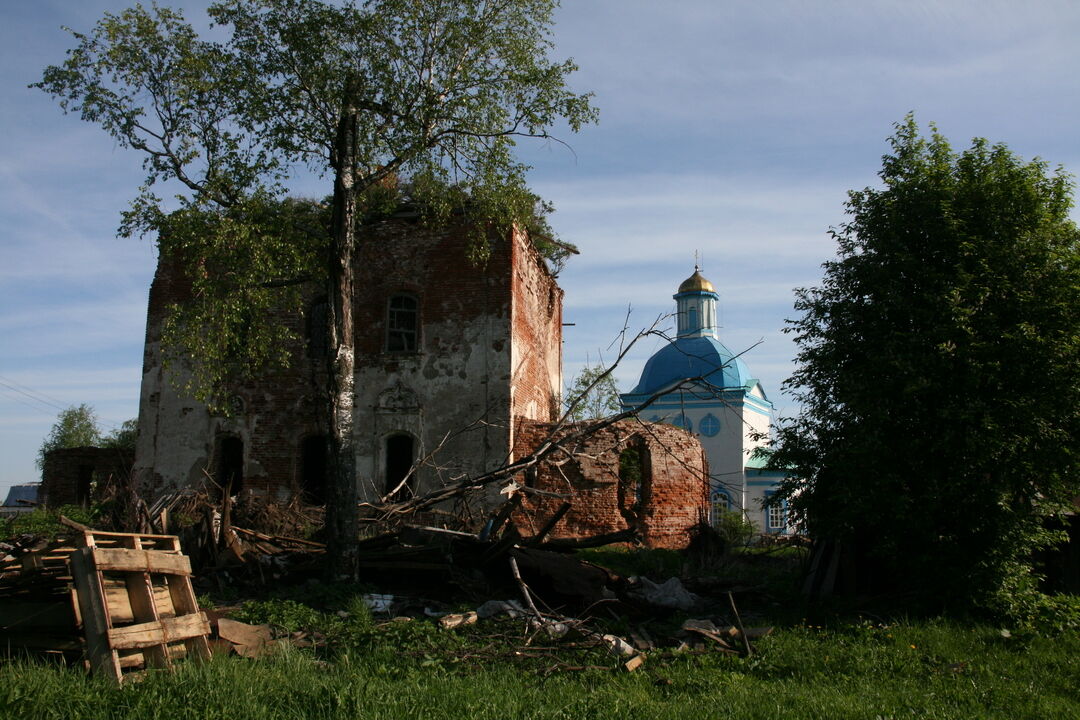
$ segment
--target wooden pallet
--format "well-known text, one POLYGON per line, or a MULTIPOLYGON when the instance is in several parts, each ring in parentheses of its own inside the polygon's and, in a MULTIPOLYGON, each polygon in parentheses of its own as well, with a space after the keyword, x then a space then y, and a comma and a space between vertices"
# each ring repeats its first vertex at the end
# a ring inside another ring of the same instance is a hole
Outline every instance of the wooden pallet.
POLYGON ((198 609, 191 583, 190 560, 181 552, 177 536, 95 532, 89 530, 83 533, 70 557, 75 606, 83 622, 87 660, 92 670, 122 680, 125 671, 154 667, 169 667, 174 659, 181 657, 209 658, 210 652, 207 636, 210 630, 206 615, 198 609))

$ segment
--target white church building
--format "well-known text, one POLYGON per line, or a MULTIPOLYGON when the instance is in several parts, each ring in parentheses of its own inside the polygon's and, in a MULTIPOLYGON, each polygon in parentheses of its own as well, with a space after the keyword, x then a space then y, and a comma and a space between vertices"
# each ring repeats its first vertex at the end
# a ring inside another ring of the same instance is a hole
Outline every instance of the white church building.
POLYGON ((712 522, 725 510, 740 512, 763 533, 785 534, 790 532, 785 508, 763 508, 763 501, 777 489, 784 473, 762 469, 763 462, 754 456, 754 451, 765 444, 772 417, 773 406, 759 381, 752 376, 745 362, 720 342, 717 330, 717 304, 719 297, 713 285, 695 268, 693 275, 683 282, 674 296, 677 304, 677 336, 646 362, 637 386, 619 397, 624 409, 641 409, 640 418, 654 422, 664 422, 685 428, 699 438, 708 458, 712 522))

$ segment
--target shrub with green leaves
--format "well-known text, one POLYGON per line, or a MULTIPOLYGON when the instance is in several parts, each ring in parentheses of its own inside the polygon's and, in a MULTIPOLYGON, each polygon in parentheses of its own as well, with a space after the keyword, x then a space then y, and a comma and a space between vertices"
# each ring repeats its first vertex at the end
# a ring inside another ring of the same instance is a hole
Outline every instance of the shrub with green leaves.
POLYGON ((1032 552, 1062 542, 1064 535, 1047 530, 1046 519, 1068 510, 1080 487, 1080 232, 1071 219, 1073 180, 1061 168, 1051 173, 1043 160, 1023 160, 1003 145, 975 139, 969 149, 956 153, 936 130, 924 138, 912 117, 897 125, 880 174, 882 186, 849 193, 847 221, 831 232, 838 245, 838 259, 826 263, 821 286, 797 290, 796 309, 804 313, 788 327, 798 345, 797 369, 787 384, 803 406, 800 416, 782 425, 769 463, 789 475, 773 502, 785 501, 805 519, 812 535, 832 538, 865 552, 862 575, 878 578, 876 591, 909 590, 936 604, 980 609, 1011 617, 1035 617, 1040 611, 1032 552))

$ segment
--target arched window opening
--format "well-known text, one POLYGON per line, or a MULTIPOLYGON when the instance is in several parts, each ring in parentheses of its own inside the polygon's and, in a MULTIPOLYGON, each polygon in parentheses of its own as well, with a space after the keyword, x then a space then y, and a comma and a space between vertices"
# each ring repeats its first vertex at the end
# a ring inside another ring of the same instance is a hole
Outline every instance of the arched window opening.
POLYGON ((410 295, 397 294, 389 298, 388 309, 386 347, 387 352, 416 352, 418 345, 418 300, 410 295))
POLYGON ((627 501, 633 499, 633 506, 634 510, 641 506, 645 498, 644 481, 645 472, 642 466, 642 450, 632 447, 626 449, 619 453, 619 478, 623 487, 623 498, 627 501))
POLYGON ((317 505, 324 505, 327 500, 327 456, 328 444, 326 435, 313 435, 304 439, 301 444, 301 457, 300 486, 304 501, 317 505))
MULTIPOLYGON (((778 504, 766 506, 766 531, 770 533, 786 533, 788 529, 788 514, 787 501, 783 500, 778 504)), ((776 491, 765 491, 766 501, 771 500, 776 491)))
POLYGON ((244 447, 241 438, 234 436, 219 436, 217 440, 217 447, 214 478, 219 485, 222 492, 232 496, 239 494, 243 488, 244 447))
POLYGON ((409 473, 412 468, 414 456, 414 441, 411 436, 404 434, 397 434, 387 437, 385 445, 385 474, 386 484, 384 494, 389 495, 391 500, 400 500, 410 495, 415 488, 415 476, 410 477, 409 473))
POLYGON ((639 512, 647 502, 647 455, 644 447, 632 446, 626 448, 620 452, 618 473, 620 482, 621 507, 626 511, 639 512))
POLYGON ((725 515, 731 511, 731 499, 729 494, 725 490, 714 489, 710 495, 710 523, 715 527, 720 527, 725 515))

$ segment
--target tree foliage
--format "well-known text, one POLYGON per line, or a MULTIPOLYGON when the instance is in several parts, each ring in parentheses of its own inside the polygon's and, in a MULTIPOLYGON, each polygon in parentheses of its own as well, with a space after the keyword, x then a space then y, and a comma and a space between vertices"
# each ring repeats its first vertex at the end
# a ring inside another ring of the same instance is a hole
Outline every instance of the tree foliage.
MULTIPOLYGON (((518 139, 547 137, 557 124, 574 131, 597 118, 588 94, 573 93, 566 85, 575 63, 550 61, 553 0, 222 0, 209 5, 211 21, 226 29, 223 42, 203 40, 177 11, 155 6, 108 14, 87 34, 73 33, 77 42, 62 65, 48 67, 37 86, 57 98, 63 108, 103 127, 119 145, 142 152, 147 179, 120 227, 123 233, 154 233, 180 265, 192 283, 197 304, 175 313, 164 339, 192 345, 186 354, 193 369, 192 389, 209 399, 221 396, 231 378, 253 376, 268 361, 285 362, 283 329, 263 322, 269 309, 296 303, 285 288, 316 273, 327 284, 329 461, 335 476, 329 514, 333 551, 356 539, 356 485, 352 425, 354 350, 352 259, 365 213, 365 202, 405 177, 436 219, 464 209, 476 223, 473 258, 483 262, 494 229, 504 236, 511 226, 529 226, 537 217, 537 200, 524 183, 527 167, 513 156, 518 139), (292 177, 303 166, 333 184, 323 219, 311 204, 286 202, 292 177), (175 212, 155 193, 162 180, 182 189, 175 212)), ((555 257, 566 248, 545 238, 555 257)))
POLYGON ((801 415, 781 426, 772 464, 792 474, 778 497, 803 514, 813 535, 840 539, 865 551, 890 586, 1007 612, 1018 612, 1021 597, 1036 598, 1031 552, 1061 539, 1045 529, 1045 517, 1065 511, 1080 492, 1080 294, 1080 234, 1069 217, 1073 181, 1061 168, 1051 173, 1043 160, 1023 161, 1005 146, 978 139, 957 154, 935 129, 925 138, 912 117, 897 126, 880 173, 883 187, 851 192, 846 207, 849 220, 831 232, 838 245, 838 259, 825 264, 822 285, 795 293, 802 317, 789 325, 798 346, 798 368, 787 384, 804 405, 801 415))
POLYGON ((96 413, 91 405, 83 404, 77 406, 71 406, 59 413, 56 421, 40 447, 36 463, 39 470, 43 469, 46 454, 56 449, 84 447, 96 447, 102 442, 96 413))
MULTIPOLYGON (((587 95, 570 92, 565 83, 575 64, 548 61, 550 20, 556 0, 380 0, 334 3, 317 0, 224 0, 209 6, 210 19, 232 31, 224 43, 202 40, 179 11, 154 5, 108 14, 88 33, 72 32, 77 42, 62 65, 47 67, 38 86, 58 99, 63 109, 102 126, 120 145, 142 152, 147 178, 121 225, 122 234, 157 234, 163 254, 177 258, 193 285, 195 302, 175 308, 165 340, 194 367, 187 389, 212 402, 229 380, 250 378, 269 365, 286 363, 286 328, 257 321, 273 309, 298 309, 297 279, 324 279, 340 253, 332 250, 332 214, 343 210, 337 197, 318 203, 284 200, 297 170, 304 166, 324 177, 347 180, 348 193, 359 205, 349 224, 358 224, 400 176, 412 178, 408 194, 438 220, 467 207, 471 215, 506 229, 512 222, 531 227, 540 249, 560 263, 572 247, 558 242, 542 218, 546 207, 524 185, 527 167, 514 159, 513 148, 520 137, 547 137, 549 128, 562 121, 573 131, 596 118, 587 95), (169 202, 155 192, 167 180, 184 191, 169 202), (347 133, 348 157, 343 156, 342 133, 347 133)), ((478 261, 485 258, 490 235, 479 231, 473 252, 478 261)))
POLYGON ((101 444, 102 448, 125 450, 133 453, 135 451, 138 434, 138 426, 136 417, 125 421, 119 426, 102 437, 101 444))
POLYGON ((573 379, 567 387, 564 402, 564 409, 570 422, 578 422, 612 416, 621 410, 618 389, 610 372, 601 365, 591 367, 586 365, 573 379))

